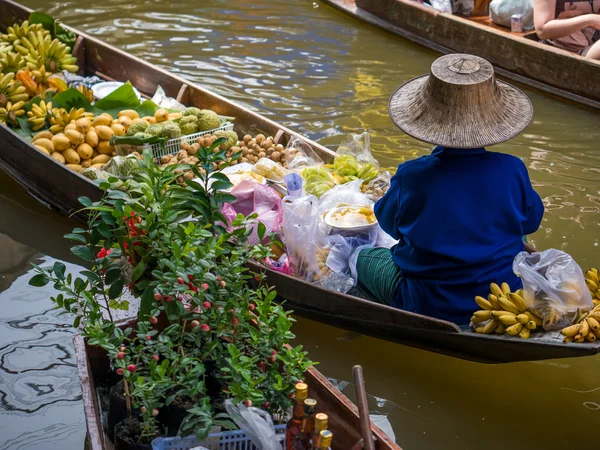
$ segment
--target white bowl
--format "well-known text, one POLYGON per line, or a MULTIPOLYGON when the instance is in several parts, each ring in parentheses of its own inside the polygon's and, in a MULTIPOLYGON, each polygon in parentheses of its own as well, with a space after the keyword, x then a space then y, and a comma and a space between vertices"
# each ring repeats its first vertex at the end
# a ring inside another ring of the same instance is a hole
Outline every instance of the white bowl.
POLYGON ((349 209, 358 209, 365 206, 363 205, 345 205, 336 207, 328 211, 324 218, 325 223, 329 226, 336 229, 342 230, 346 230, 359 231, 366 230, 375 226, 378 224, 377 220, 371 224, 355 225, 341 225, 337 223, 333 216, 337 213, 344 210, 349 209))
MULTIPOLYGON (((120 87, 126 83, 120 82, 103 82, 92 86, 91 89, 94 93, 94 97, 99 100, 107 96, 120 87)), ((133 89, 137 96, 139 101, 141 99, 141 95, 139 91, 133 87, 133 89)))

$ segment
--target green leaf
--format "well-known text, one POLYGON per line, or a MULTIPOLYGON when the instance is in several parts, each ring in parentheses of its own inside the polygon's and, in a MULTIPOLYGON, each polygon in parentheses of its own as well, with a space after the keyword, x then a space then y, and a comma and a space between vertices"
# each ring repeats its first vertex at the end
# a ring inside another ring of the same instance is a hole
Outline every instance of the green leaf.
POLYGON ((74 328, 78 328, 80 324, 82 317, 83 316, 77 316, 74 321, 73 326, 74 328))
MULTIPOLYGON (((87 197, 83 196, 78 198, 79 203, 80 203, 86 207, 88 207, 88 208, 93 206, 93 205, 92 201, 87 197)), ((76 230, 80 230, 78 229, 77 229, 73 231, 76 232, 81 232, 76 230)), ((83 232, 85 232, 85 230, 80 231, 83 232)))
POLYGON ((70 233, 65 235, 64 234, 64 238, 76 241, 78 241, 85 244, 87 242, 84 236, 80 235, 81 234, 70 233))
POLYGON ((114 282, 110 287, 108 291, 108 294, 110 299, 114 299, 120 296, 123 290, 124 284, 124 280, 120 279, 114 282))
POLYGON ((29 280, 29 285, 39 287, 45 286, 50 280, 43 274, 37 274, 29 280))
POLYGON ((56 261, 53 266, 53 271, 57 278, 61 279, 59 280, 64 280, 65 276, 66 266, 62 262, 56 261))
POLYGON ((92 252, 89 247, 83 245, 79 245, 71 248, 71 252, 76 256, 77 256, 85 261, 93 261, 94 259, 92 252))
POLYGON ((85 276, 89 280, 94 283, 96 283, 100 282, 100 278, 96 273, 89 271, 81 271, 81 275, 85 276))
POLYGON ((68 112, 72 107, 77 109, 82 108, 87 112, 94 112, 94 108, 83 94, 74 88, 70 88, 54 96, 52 102, 54 107, 65 108, 68 112))
POLYGON ((134 282, 143 274, 146 269, 148 260, 147 258, 143 258, 136 266, 133 272, 132 277, 132 281, 134 282))
POLYGON ((134 109, 140 106, 140 103, 131 83, 128 81, 121 86, 102 99, 96 102, 93 107, 96 113, 100 114, 106 112, 115 118, 116 118, 119 112, 124 109, 134 109))
POLYGON ((110 285, 114 283, 117 280, 121 278, 121 271, 119 267, 118 266, 116 267, 112 267, 108 269, 105 275, 105 283, 110 285))
POLYGON ((141 297, 139 309, 138 314, 138 320, 141 321, 146 320, 150 317, 151 313, 155 300, 153 295, 154 295, 152 287, 148 286, 144 290, 141 297))
POLYGON ((35 11, 30 14, 29 20, 30 24, 42 24, 43 28, 50 32, 52 37, 55 38, 55 21, 53 17, 47 14, 42 12, 35 11))
POLYGON ((216 181, 211 185, 211 189, 215 191, 222 191, 230 188, 234 185, 229 181, 216 181))

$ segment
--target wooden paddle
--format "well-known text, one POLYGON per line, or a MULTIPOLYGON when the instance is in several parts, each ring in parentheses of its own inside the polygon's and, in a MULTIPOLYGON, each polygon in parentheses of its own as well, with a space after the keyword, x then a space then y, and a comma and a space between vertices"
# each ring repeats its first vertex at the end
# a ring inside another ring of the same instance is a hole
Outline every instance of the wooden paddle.
POLYGON ((362 441, 353 447, 354 449, 363 448, 366 450, 375 450, 375 447, 372 433, 367 398, 367 396, 362 368, 359 364, 353 367, 353 375, 355 387, 358 406, 360 430, 362 438, 362 441))

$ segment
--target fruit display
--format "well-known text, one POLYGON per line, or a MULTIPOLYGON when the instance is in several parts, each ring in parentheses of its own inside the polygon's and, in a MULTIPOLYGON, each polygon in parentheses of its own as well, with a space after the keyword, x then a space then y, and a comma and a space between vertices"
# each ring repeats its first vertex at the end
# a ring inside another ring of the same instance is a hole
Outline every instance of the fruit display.
MULTIPOLYGON (((171 165, 178 164, 196 164, 199 160, 194 155, 198 150, 201 145, 197 143, 192 145, 188 144, 182 144, 182 149, 176 155, 170 154, 162 156, 159 162, 161 168, 165 168, 171 165), (188 150, 183 149, 185 146, 188 150)), ((185 185, 186 181, 192 180, 195 176, 190 169, 175 169, 175 174, 179 175, 175 182, 181 185, 185 185)))
POLYGON ((598 275, 598 269, 592 268, 585 273, 585 281, 588 288, 590 292, 592 297, 593 305, 596 306, 600 305, 600 279, 598 275))
POLYGON ((594 342, 600 338, 600 305, 596 305, 589 313, 580 312, 574 323, 562 329, 561 333, 564 337, 563 342, 568 343, 572 342, 577 343, 594 342))
POLYGON ((538 330, 543 326, 542 318, 537 315, 528 309, 522 295, 522 289, 512 293, 508 284, 504 283, 500 286, 493 282, 490 286, 491 293, 486 298, 479 296, 475 297, 475 301, 481 310, 474 312, 471 321, 477 333, 490 334, 495 333, 500 335, 505 334, 509 336, 518 336, 524 339, 529 338, 532 331, 538 330))
POLYGON ((257 163, 262 158, 267 158, 285 167, 284 145, 279 144, 275 144, 272 137, 268 137, 263 134, 258 134, 253 138, 251 135, 247 134, 231 148, 231 154, 242 152, 241 157, 236 160, 231 162, 232 165, 239 163, 257 163))
POLYGON ((283 181, 286 172, 282 165, 271 160, 265 157, 258 160, 258 161, 254 166, 252 170, 255 173, 264 177, 269 180, 279 182, 283 181))
POLYGON ((303 169, 302 174, 305 183, 304 188, 306 193, 314 195, 319 198, 326 192, 334 187, 336 183, 330 172, 323 166, 311 166, 303 169))

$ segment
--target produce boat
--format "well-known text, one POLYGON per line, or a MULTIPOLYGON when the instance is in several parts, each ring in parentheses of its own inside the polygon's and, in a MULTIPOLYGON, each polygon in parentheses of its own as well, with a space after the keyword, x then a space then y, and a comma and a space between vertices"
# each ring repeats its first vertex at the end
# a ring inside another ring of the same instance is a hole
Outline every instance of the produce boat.
MULTIPOLYGON (((480 362, 494 363, 588 356, 600 352, 600 343, 564 344, 558 334, 551 340, 532 338, 528 340, 480 334, 462 330, 457 324, 373 303, 354 296, 336 293, 265 268, 256 267, 267 272, 267 280, 294 311, 308 318, 368 335, 431 351, 480 362)), ((324 161, 332 161, 334 152, 278 124, 191 83, 76 30, 70 29, 80 37, 75 50, 81 67, 87 75, 94 74, 108 80, 116 79, 129 80, 142 94, 151 95, 159 84, 170 95, 189 105, 197 105, 212 109, 222 115, 236 117, 235 130, 240 134, 261 132, 284 144, 292 137, 302 138, 324 161)), ((9 128, 0 125, 0 167, 26 188, 35 198, 67 215, 75 214, 77 219, 86 220, 75 213, 81 207, 77 200, 80 196, 86 196, 93 200, 100 200, 101 192, 93 182, 43 154, 9 128)), ((0 0, 0 29, 27 18, 30 10, 9 0, 0 0)))
MULTIPOLYGON (((443 54, 454 53, 468 53, 480 56, 491 62, 500 76, 511 80, 575 102, 595 108, 600 108, 600 87, 596 81, 600 73, 600 62, 577 55, 540 42, 534 30, 520 33, 512 33, 509 29, 493 24, 487 15, 487 10, 479 12, 480 16, 465 17, 444 13, 413 0, 321 0, 324 2, 354 17, 443 54)), ((483 2, 486 6, 490 2, 483 2)))
MULTIPOLYGON (((74 342, 81 387, 88 433, 87 438, 87 450, 111 450, 114 446, 103 431, 101 419, 101 413, 96 385, 100 382, 106 382, 111 371, 106 353, 98 347, 89 346, 81 336, 75 335, 74 342)), ((361 440, 358 411, 355 405, 326 379, 317 369, 311 368, 306 373, 305 381, 309 386, 309 396, 318 401, 320 411, 329 415, 328 429, 334 434, 334 449, 350 449, 361 440)), ((376 426, 372 424, 372 431, 375 438, 375 449, 380 450, 401 450, 399 446, 394 443, 376 426)), ((123 327, 131 326, 133 322, 126 322, 123 327)))

